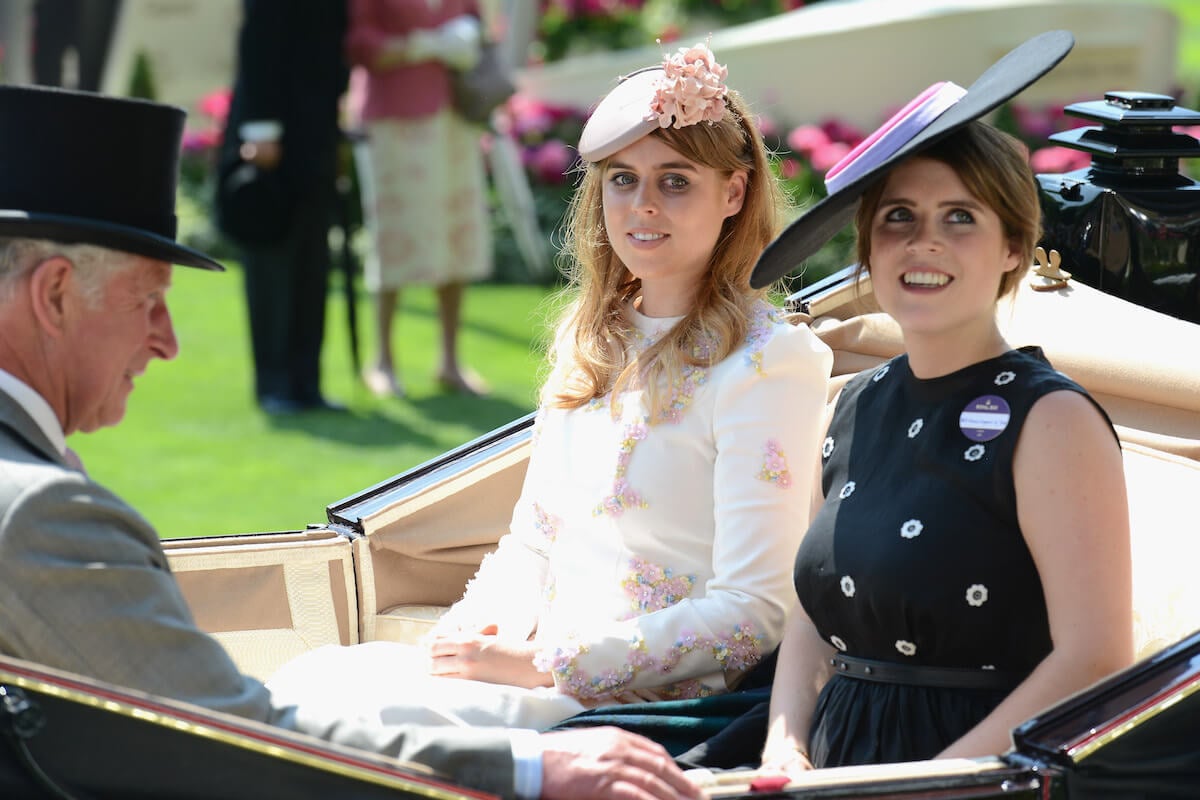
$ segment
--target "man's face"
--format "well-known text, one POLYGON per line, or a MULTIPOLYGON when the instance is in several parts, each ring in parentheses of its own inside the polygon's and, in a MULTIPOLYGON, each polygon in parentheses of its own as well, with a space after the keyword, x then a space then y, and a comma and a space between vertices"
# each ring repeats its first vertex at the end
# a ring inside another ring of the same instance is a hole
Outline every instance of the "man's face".
POLYGON ((65 378, 67 387, 64 429, 68 434, 77 431, 87 432, 119 423, 125 414, 127 398, 133 388, 133 382, 154 358, 171 359, 178 353, 178 346, 165 297, 170 284, 171 265, 142 256, 124 255, 124 265, 107 277, 98 302, 89 302, 77 280, 72 287, 66 333, 60 344, 70 352, 69 368, 65 378))

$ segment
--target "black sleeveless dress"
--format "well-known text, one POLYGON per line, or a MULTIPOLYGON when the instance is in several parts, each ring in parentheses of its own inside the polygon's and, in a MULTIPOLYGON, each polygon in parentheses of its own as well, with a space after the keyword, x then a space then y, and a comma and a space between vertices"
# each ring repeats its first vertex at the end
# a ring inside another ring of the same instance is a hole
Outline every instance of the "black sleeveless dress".
MULTIPOLYGON (((1039 348, 1029 346, 928 381, 915 378, 904 355, 851 380, 841 394, 822 452, 824 501, 798 551, 794 577, 799 599, 822 637, 848 656, 915 665, 998 670, 1013 676, 1013 687, 1049 653, 1052 643, 1039 575, 1018 524, 1012 466, 1016 443, 1030 408, 1042 395, 1059 390, 1086 391, 1050 366, 1039 348)), ((1010 690, 937 688, 872 682, 835 674, 819 696, 808 741, 812 760, 817 767, 931 759, 985 717, 1010 690)))

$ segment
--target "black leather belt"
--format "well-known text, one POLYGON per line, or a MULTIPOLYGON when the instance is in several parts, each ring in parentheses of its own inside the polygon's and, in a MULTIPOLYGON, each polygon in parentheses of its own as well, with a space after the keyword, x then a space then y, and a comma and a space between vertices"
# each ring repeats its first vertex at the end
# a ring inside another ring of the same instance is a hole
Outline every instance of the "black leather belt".
POLYGON ((872 660, 838 654, 829 660, 836 674, 862 680, 886 683, 941 688, 1006 690, 1016 686, 1022 678, 1011 673, 980 669, 923 666, 872 660))

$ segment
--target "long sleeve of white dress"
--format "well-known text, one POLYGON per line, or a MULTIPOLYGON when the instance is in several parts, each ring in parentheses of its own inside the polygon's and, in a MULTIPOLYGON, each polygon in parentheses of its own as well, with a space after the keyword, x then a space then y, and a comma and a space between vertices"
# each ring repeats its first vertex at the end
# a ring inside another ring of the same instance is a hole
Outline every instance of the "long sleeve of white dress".
MULTIPOLYGON (((538 668, 552 674, 558 689, 585 702, 701 696, 721 691, 779 643, 786 614, 795 601, 790 569, 808 519, 811 488, 832 355, 807 327, 784 324, 765 303, 758 310, 744 344, 714 367, 687 369, 669 390, 671 401, 660 419, 650 420, 639 390, 601 399, 575 410, 548 409, 539 416, 528 473, 509 531, 447 618, 461 624, 499 624, 502 635, 539 642, 538 668)), ((647 345, 672 323, 633 314, 647 345)))

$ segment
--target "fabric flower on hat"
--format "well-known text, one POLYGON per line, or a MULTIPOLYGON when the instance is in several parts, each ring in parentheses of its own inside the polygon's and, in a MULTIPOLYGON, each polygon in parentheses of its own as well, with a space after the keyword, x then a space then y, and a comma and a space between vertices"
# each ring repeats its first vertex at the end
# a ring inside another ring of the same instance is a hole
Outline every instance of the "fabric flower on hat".
POLYGON ((675 127, 680 128, 704 121, 715 123, 722 119, 725 107, 727 67, 717 63, 714 54, 705 44, 699 43, 690 48, 680 48, 675 55, 665 58, 663 64, 664 75, 656 91, 650 107, 652 117, 656 115, 661 128, 675 127))

